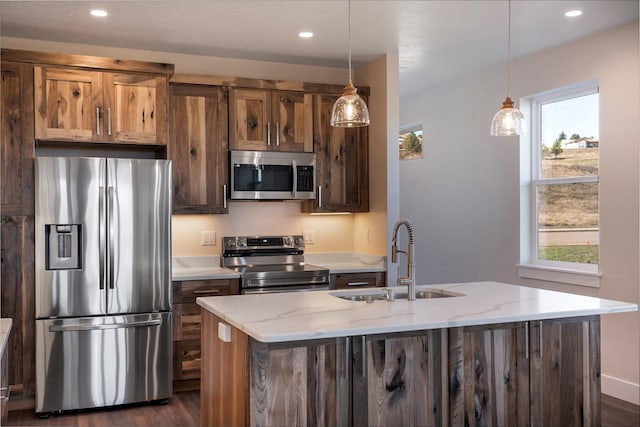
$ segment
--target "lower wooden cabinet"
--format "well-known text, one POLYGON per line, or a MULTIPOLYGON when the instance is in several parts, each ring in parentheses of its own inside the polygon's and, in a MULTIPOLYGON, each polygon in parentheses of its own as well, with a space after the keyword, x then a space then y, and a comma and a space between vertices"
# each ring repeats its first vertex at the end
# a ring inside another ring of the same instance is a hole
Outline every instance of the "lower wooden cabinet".
POLYGON ((358 273, 335 273, 330 275, 330 285, 331 289, 351 289, 373 287, 384 287, 386 284, 386 272, 360 272, 358 273))
POLYGON ((175 391, 196 390, 200 388, 201 366, 201 309, 195 302, 197 297, 229 295, 239 294, 239 279, 219 279, 215 280, 173 281, 173 385, 175 391))

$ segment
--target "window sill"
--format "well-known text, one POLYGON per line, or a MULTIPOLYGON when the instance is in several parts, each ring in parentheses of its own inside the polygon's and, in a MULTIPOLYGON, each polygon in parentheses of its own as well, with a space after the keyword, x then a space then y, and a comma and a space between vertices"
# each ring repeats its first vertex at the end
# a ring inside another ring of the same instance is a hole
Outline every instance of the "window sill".
POLYGON ((564 269, 552 267, 518 264, 518 274, 520 277, 554 282, 596 288, 600 287, 601 274, 598 272, 587 272, 578 270, 564 269))

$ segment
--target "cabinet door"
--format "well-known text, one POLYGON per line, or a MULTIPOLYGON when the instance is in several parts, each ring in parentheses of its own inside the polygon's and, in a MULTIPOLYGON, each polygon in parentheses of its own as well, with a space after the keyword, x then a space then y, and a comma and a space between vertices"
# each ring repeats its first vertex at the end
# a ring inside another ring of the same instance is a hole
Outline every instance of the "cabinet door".
POLYGON ((262 151, 270 149, 271 145, 276 143, 271 139, 272 126, 276 125, 270 121, 271 113, 270 92, 265 90, 237 89, 230 89, 230 148, 237 150, 257 150, 262 151))
POLYGON ((184 85, 171 85, 171 122, 169 150, 169 157, 173 162, 173 209, 175 213, 227 213, 226 190, 228 183, 228 111, 226 88, 184 85))
POLYGON ((396 334, 384 336, 353 337, 353 359, 352 382, 353 426, 442 426, 442 339, 441 330, 431 330, 420 333, 396 334))
POLYGON ((166 145, 167 135, 167 81, 166 76, 120 73, 104 73, 104 89, 105 141, 119 143, 136 143, 154 145, 166 145))
POLYGON ((307 213, 314 212, 365 212, 369 210, 368 147, 368 127, 352 128, 338 128, 330 126, 330 119, 333 106, 338 97, 333 95, 315 95, 314 102, 314 150, 316 154, 316 178, 319 187, 315 201, 307 201, 302 204, 302 211, 307 213))
POLYGON ((585 318, 555 319, 531 322, 532 351, 531 372, 531 425, 599 426, 601 422, 600 407, 600 323, 599 316, 585 318))
POLYGON ((313 95, 299 92, 285 92, 275 91, 271 93, 272 101, 272 112, 275 129, 272 129, 276 138, 275 145, 271 144, 271 148, 282 151, 299 152, 313 152, 313 95))
POLYGON ((1 118, 0 155, 0 204, 3 215, 33 215, 34 197, 33 169, 35 152, 34 146, 33 95, 33 66, 29 64, 12 63, 4 61, 1 66, 2 78, 0 113, 1 118))
POLYGON ((503 324, 449 329, 449 368, 448 372, 449 404, 449 424, 453 426, 473 425, 480 426, 529 426, 529 383, 528 336, 526 323, 503 324))
POLYGON ((98 141, 102 141, 105 131, 101 117, 103 104, 102 73, 93 71, 51 67, 35 67, 34 72, 35 98, 35 138, 45 140, 98 141))

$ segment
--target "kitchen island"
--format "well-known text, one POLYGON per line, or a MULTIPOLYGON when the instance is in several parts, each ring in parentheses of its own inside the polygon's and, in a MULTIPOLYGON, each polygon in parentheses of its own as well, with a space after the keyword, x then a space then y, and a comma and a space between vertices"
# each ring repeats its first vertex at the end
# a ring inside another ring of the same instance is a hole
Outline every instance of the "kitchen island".
MULTIPOLYGON (((202 425, 518 425, 600 425, 600 315, 638 310, 634 304, 490 282, 417 287, 426 296, 454 296, 407 301, 397 294, 394 301, 377 299, 383 290, 331 291, 199 298, 197 302, 203 308, 201 407, 202 425)), ((393 288, 399 295, 403 288, 393 288)))

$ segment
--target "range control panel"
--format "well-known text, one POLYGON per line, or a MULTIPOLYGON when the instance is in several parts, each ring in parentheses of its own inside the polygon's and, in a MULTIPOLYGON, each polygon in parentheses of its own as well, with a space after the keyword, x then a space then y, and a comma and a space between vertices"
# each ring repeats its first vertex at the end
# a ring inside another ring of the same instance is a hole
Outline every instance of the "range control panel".
POLYGON ((302 235, 288 235, 286 236, 227 236, 222 238, 223 248, 225 253, 231 251, 235 253, 239 251, 250 251, 258 249, 267 250, 289 250, 293 249, 304 250, 304 240, 302 235))

